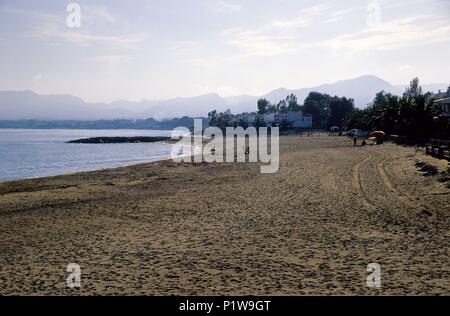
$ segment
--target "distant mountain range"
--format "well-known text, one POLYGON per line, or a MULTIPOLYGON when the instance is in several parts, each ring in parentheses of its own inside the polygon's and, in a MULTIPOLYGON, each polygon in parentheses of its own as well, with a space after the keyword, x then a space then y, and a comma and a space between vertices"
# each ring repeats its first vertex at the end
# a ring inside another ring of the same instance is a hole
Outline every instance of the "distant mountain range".
MULTIPOLYGON (((229 97, 222 97, 215 93, 207 94, 190 98, 177 98, 166 100, 157 100, 153 101, 145 100, 140 102, 120 101, 109 103, 85 103, 81 98, 68 95, 39 95, 31 91, 0 91, 0 120, 18 120, 25 119, 48 120, 85 120, 138 119, 149 118, 162 119, 186 116, 197 117, 205 117, 210 110, 224 111, 228 109, 235 113, 256 111, 256 103, 259 97, 263 97, 275 103, 292 93, 296 95, 300 105, 311 91, 353 98, 356 106, 363 108, 372 101, 376 93, 383 90, 394 94, 401 95, 408 84, 396 86, 375 76, 367 75, 353 79, 340 81, 333 84, 327 84, 314 87, 292 90, 280 88, 262 96, 255 96, 245 95, 229 97)), ((447 90, 448 84, 442 84, 422 85, 424 91, 430 91, 447 90)))

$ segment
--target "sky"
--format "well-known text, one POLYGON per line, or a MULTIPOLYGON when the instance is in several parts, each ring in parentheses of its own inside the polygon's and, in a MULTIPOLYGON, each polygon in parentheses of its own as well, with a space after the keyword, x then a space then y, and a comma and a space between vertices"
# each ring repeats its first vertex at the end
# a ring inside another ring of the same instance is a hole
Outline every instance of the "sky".
POLYGON ((281 87, 292 89, 303 88, 371 74, 395 84, 406 84, 416 75, 425 83, 445 83, 450 81, 450 0, 341 0, 337 1, 317 0, 142 0, 138 1, 110 0, 69 1, 59 0, 0 0, 0 90, 32 90, 41 94, 69 94, 78 96, 89 102, 111 102, 117 100, 139 101, 143 99, 152 100, 194 96, 214 92, 224 96, 247 94, 260 95, 281 87))

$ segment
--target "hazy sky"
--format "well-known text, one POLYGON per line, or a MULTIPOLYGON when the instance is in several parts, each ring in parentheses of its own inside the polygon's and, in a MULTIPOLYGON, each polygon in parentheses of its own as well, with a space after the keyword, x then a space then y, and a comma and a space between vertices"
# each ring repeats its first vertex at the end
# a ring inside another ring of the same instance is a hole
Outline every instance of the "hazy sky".
POLYGON ((70 94, 79 96, 88 101, 159 99, 216 92, 224 96, 243 94, 260 95, 280 87, 299 88, 370 74, 378 76, 395 84, 404 84, 416 75, 425 83, 450 82, 450 0, 401 0, 397 1, 375 0, 304 1, 298 0, 153 0, 144 1, 102 0, 77 1, 81 9, 81 28, 70 28, 67 24, 67 6, 71 1, 51 0, 0 0, 0 90, 22 90, 29 89, 42 94, 70 94))

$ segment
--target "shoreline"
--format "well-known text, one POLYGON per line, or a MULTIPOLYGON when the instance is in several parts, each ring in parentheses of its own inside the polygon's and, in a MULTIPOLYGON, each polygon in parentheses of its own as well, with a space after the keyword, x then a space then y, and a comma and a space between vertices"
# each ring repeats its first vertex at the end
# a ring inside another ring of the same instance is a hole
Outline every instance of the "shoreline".
MULTIPOLYGON (((33 180, 52 178, 64 176, 76 175, 82 173, 87 173, 117 169, 124 168, 132 166, 149 164, 166 161, 172 161, 171 157, 163 158, 150 161, 137 162, 133 162, 126 164, 114 167, 110 167, 97 169, 87 170, 82 171, 66 172, 58 174, 46 176, 40 176, 24 178, 14 179, 6 179, 4 180, 0 179, 0 184, 10 182, 33 180)), ((156 144, 167 145, 172 146, 180 140, 159 140, 154 142, 150 142, 150 144, 156 144)), ((66 142, 67 144, 80 145, 91 145, 91 143, 76 143, 66 142)), ((193 154, 187 154, 178 157, 186 157, 193 156, 193 154)), ((194 145, 192 145, 191 151, 195 152, 194 145)), ((138 143, 125 143, 131 145, 136 144, 140 144, 138 143)))
MULTIPOLYGON (((74 176, 74 175, 90 173, 105 171, 113 171, 119 169, 136 166, 143 165, 152 164, 160 162, 169 162, 173 159, 169 157, 145 162, 134 162, 114 167, 110 167, 90 170, 78 171, 64 173, 46 176, 40 176, 25 178, 0 180, 0 185, 9 182, 17 182, 31 180, 42 180, 60 177, 69 176, 74 176)), ((174 145, 178 140, 173 140, 169 141, 165 140, 161 141, 150 142, 153 144, 174 145)), ((293 135, 280 135, 280 139, 284 137, 293 137, 293 135)), ((90 144, 78 143, 73 143, 71 144, 86 145, 90 144)), ((194 156, 192 154, 188 154, 182 157, 194 156)), ((339 136, 339 138, 349 138, 346 136, 339 136)), ((414 146, 416 147, 425 148, 424 146, 414 146)), ((392 144, 399 145, 392 142, 392 144)), ((129 144, 134 144, 133 142, 129 144)), ((356 147, 361 147, 360 145, 356 147)))
MULTIPOLYGON (((160 162, 171 162, 173 159, 170 157, 166 158, 163 158, 155 160, 143 162, 134 162, 127 164, 114 167, 103 168, 90 170, 78 171, 63 173, 54 175, 46 176, 41 176, 25 178, 15 179, 0 180, 0 184, 11 182, 17 182, 31 180, 44 180, 54 178, 69 176, 73 176, 81 174, 86 174, 104 171, 113 171, 119 169, 143 165, 154 164, 160 162)), ((156 144, 173 145, 173 143, 168 143, 165 141, 160 142, 153 142, 156 144)), ((188 154, 178 157, 186 157, 193 156, 192 154, 188 154)))
POLYGON ((139 162, 131 163, 115 167, 96 169, 92 170, 78 171, 63 173, 54 175, 46 176, 41 176, 25 178, 5 180, 0 180, 0 184, 4 184, 10 182, 18 182, 32 180, 43 180, 56 178, 70 176, 75 176, 77 175, 93 173, 105 171, 113 171, 119 169, 137 166, 144 165, 152 164, 160 162, 172 161, 172 158, 164 158, 160 159, 146 162, 139 162))

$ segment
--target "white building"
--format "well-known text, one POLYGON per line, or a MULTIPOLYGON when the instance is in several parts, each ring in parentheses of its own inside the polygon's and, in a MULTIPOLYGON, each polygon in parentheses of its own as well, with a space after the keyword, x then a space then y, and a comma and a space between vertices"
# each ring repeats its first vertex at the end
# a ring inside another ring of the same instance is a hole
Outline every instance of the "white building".
POLYGON ((276 126, 280 126, 284 121, 289 122, 289 118, 287 113, 281 113, 283 114, 279 114, 275 115, 275 117, 274 121, 276 125, 276 126))
POLYGON ((291 123, 293 128, 312 128, 312 116, 308 114, 303 114, 303 112, 289 112, 288 115, 288 122, 291 123))
POLYGON ((276 114, 274 113, 269 113, 264 115, 263 119, 267 127, 271 127, 274 126, 275 122, 275 118, 276 114))
POLYGON ((281 126, 285 121, 293 127, 291 128, 312 128, 312 116, 308 114, 303 114, 303 112, 290 112, 288 113, 267 114, 264 116, 264 120, 267 126, 281 126))
POLYGON ((439 94, 434 95, 435 99, 435 104, 441 111, 441 116, 448 117, 450 117, 450 86, 447 91, 442 93, 439 90, 439 94))
POLYGON ((301 112, 290 112, 288 113, 270 113, 261 115, 254 113, 244 113, 238 116, 238 120, 243 120, 247 122, 249 126, 253 125, 257 118, 262 119, 267 127, 280 127, 285 121, 293 127, 291 128, 303 128, 305 129, 312 128, 312 116, 308 114, 304 114, 301 112))

